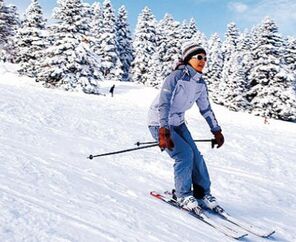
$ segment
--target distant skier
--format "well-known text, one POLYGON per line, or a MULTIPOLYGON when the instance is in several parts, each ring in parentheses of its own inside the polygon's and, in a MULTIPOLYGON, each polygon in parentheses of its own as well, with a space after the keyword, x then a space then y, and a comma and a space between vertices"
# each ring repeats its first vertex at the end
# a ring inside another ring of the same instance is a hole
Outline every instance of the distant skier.
POLYGON ((159 145, 162 150, 165 149, 169 156, 175 160, 174 167, 174 175, 177 200, 182 207, 190 210, 199 209, 198 198, 201 204, 211 209, 218 205, 215 197, 211 193, 210 189, 211 183, 206 164, 201 154, 196 146, 190 133, 186 126, 184 117, 185 111, 191 108, 195 102, 198 106, 201 114, 207 122, 213 134, 218 145, 217 148, 221 147, 224 142, 224 137, 209 103, 206 83, 202 77, 202 71, 205 65, 207 59, 205 50, 193 42, 188 42, 182 48, 182 60, 171 74, 166 78, 159 94, 153 102, 149 110, 148 121, 149 128, 153 138, 159 141, 159 145))
POLYGON ((115 85, 113 85, 110 89, 109 91, 111 95, 112 98, 114 94, 115 85))
POLYGON ((269 122, 266 116, 264 118, 264 124, 269 124, 269 122))

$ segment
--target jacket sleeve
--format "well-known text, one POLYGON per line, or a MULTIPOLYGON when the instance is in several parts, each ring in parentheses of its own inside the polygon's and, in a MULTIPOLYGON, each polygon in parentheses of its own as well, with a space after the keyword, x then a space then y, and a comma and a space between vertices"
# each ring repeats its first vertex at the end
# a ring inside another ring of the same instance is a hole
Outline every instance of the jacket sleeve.
POLYGON ((178 81, 178 75, 180 71, 174 71, 166 78, 161 89, 160 95, 159 98, 159 110, 158 108, 159 114, 159 119, 160 127, 164 127, 168 128, 169 124, 168 123, 169 115, 171 104, 171 99, 173 95, 177 81, 178 81))
POLYGON ((206 83, 204 83, 204 87, 199 98, 197 99, 196 103, 200 111, 200 112, 207 122, 210 128, 212 133, 217 131, 221 131, 221 129, 216 119, 213 111, 210 104, 208 97, 208 92, 207 88, 206 83))

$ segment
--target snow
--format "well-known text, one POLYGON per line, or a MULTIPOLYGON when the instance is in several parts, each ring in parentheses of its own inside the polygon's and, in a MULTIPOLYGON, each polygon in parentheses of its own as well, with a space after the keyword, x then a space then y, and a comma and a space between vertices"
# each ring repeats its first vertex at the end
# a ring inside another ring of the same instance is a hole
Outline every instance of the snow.
MULTIPOLYGON (((100 90, 107 95, 88 95, 77 92, 67 92, 60 90, 46 89, 29 78, 19 77, 16 73, 17 66, 0 64, 0 191, 0 241, 184 241, 232 241, 220 233, 184 213, 156 200, 149 195, 150 190, 162 191, 173 188, 173 162, 166 154, 155 148, 89 160, 87 156, 134 147, 135 142, 152 140, 146 125, 146 119, 148 108, 158 90, 137 84, 125 82, 100 82, 100 90), (114 98, 108 94, 109 89, 115 83, 114 98)), ((213 105, 216 116, 222 127, 226 142, 221 149, 211 149, 208 144, 198 144, 207 162, 212 181, 212 192, 232 215, 244 219, 262 227, 276 229, 276 234, 270 239, 274 241, 296 241, 295 227, 296 221, 296 165, 295 160, 296 134, 295 123, 273 120, 268 120, 270 124, 264 124, 263 118, 253 116, 249 114, 232 112, 221 106, 213 105)), ((207 125, 195 107, 187 115, 188 126, 195 138, 212 138, 207 125)), ((268 241, 250 235, 243 241, 268 241)))

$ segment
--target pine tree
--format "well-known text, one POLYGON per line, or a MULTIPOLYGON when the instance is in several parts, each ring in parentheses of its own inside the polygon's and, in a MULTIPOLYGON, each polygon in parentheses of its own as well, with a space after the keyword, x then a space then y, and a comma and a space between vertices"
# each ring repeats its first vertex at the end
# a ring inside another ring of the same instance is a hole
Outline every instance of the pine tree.
POLYGON ((188 27, 190 35, 190 39, 189 37, 190 40, 198 31, 195 19, 193 18, 191 18, 189 22, 188 27))
POLYGON ((4 51, 5 37, 7 36, 7 32, 9 32, 7 27, 6 22, 7 15, 5 9, 6 11, 4 4, 4 0, 0 0, 0 60, 5 60, 5 49, 4 51))
POLYGON ((76 89, 81 90, 87 93, 98 93, 98 80, 101 80, 101 75, 99 71, 100 63, 100 59, 90 49, 90 42, 87 35, 90 31, 90 24, 87 22, 88 18, 85 14, 85 10, 80 0, 59 0, 57 8, 54 11, 54 18, 59 22, 51 28, 52 43, 45 53, 45 57, 41 65, 43 70, 38 75, 38 80, 44 82, 45 87, 61 87, 67 90, 72 90, 76 89))
POLYGON ((237 46, 237 50, 238 52, 242 52, 241 57, 241 58, 244 63, 242 64, 246 65, 246 76, 248 76, 251 68, 252 66, 252 59, 253 59, 251 54, 254 43, 251 37, 251 33, 250 33, 246 31, 239 36, 237 46))
POLYGON ((158 42, 158 46, 157 49, 161 63, 160 74, 162 80, 164 80, 166 76, 170 74, 176 61, 180 58, 181 54, 181 31, 180 27, 181 27, 180 23, 174 20, 172 16, 168 14, 166 14, 163 20, 159 21, 159 32, 161 37, 158 42))
POLYGON ((117 48, 120 61, 122 64, 122 71, 123 73, 122 80, 127 81, 131 80, 130 79, 130 70, 131 64, 133 60, 133 56, 132 41, 131 34, 127 20, 127 12, 124 6, 121 6, 118 11, 117 19, 116 23, 117 43, 117 48))
POLYGON ((202 47, 207 51, 208 49, 208 41, 205 35, 205 34, 200 31, 198 31, 192 36, 192 40, 198 44, 198 45, 202 47))
POLYGON ((104 0, 102 8, 103 20, 103 27, 101 37, 101 46, 103 54, 102 57, 102 66, 104 78, 106 80, 121 80, 123 72, 122 71, 123 67, 118 56, 116 37, 115 15, 110 0, 104 0))
POLYGON ((250 82, 251 88, 248 94, 251 99, 251 103, 252 107, 251 112, 257 115, 286 120, 296 120, 296 97, 295 90, 293 86, 294 77, 282 63, 283 51, 282 53, 283 40, 278 32, 278 28, 274 22, 274 21, 269 18, 265 18, 260 28, 259 38, 252 51, 255 63, 250 73, 250 82))
POLYGON ((227 61, 230 59, 232 53, 236 51, 237 49, 238 40, 239 36, 239 31, 235 23, 234 22, 227 24, 227 31, 225 35, 225 41, 223 42, 222 49, 224 57, 224 60, 227 61))
POLYGON ((229 61, 230 66, 231 66, 230 70, 231 74, 228 78, 227 87, 228 90, 227 95, 224 96, 224 105, 230 109, 231 110, 237 111, 242 110, 246 110, 248 106, 248 102, 246 97, 246 93, 248 85, 245 67, 242 61, 242 57, 243 53, 238 51, 233 54, 232 55, 230 60, 229 61))
POLYGON ((225 36, 225 40, 222 45, 223 63, 222 77, 221 81, 219 85, 219 92, 220 94, 218 98, 220 104, 225 104, 225 100, 227 96, 231 95, 231 90, 228 85, 229 79, 232 74, 231 64, 231 60, 232 62, 235 54, 236 56, 238 38, 239 36, 239 31, 235 23, 229 23, 227 27, 227 31, 225 36))
POLYGON ((292 73, 294 77, 294 81, 292 81, 292 86, 296 91, 296 37, 289 37, 287 41, 285 54, 284 58, 284 62, 287 66, 288 68, 292 73))
POLYGON ((92 21, 94 17, 94 13, 93 6, 88 3, 81 1, 82 8, 81 15, 82 17, 83 15, 83 19, 87 24, 87 26, 86 30, 84 34, 87 36, 91 36, 93 35, 91 27, 92 27, 92 21))
POLYGON ((42 52, 48 44, 46 42, 46 32, 45 27, 46 21, 43 17, 42 9, 37 0, 32 0, 31 4, 28 7, 24 16, 24 19, 18 31, 16 36, 17 42, 18 47, 17 62, 20 62, 21 68, 18 70, 20 74, 24 74, 32 77, 36 77, 37 73, 38 66, 41 60, 42 56, 42 52))
POLYGON ((194 18, 191 18, 189 22, 189 24, 185 19, 182 23, 180 27, 180 42, 182 43, 187 41, 192 40, 193 36, 197 33, 198 30, 197 29, 196 23, 194 18))
POLYGON ((296 75, 296 37, 291 37, 286 40, 284 56, 284 61, 285 63, 292 72, 296 75))
POLYGON ((0 59, 4 60, 5 61, 15 62, 16 48, 16 44, 14 40, 14 37, 19 26, 20 21, 19 20, 19 15, 18 15, 16 6, 12 5, 7 6, 5 5, 3 0, 0 0, 0 59))
POLYGON ((207 66, 207 70, 205 74, 205 78, 207 82, 207 85, 209 90, 209 94, 212 100, 217 103, 218 102, 219 92, 219 83, 221 82, 221 78, 223 65, 223 58, 221 48, 222 43, 221 42, 220 38, 217 33, 216 33, 211 36, 211 37, 209 41, 209 47, 207 57, 208 57, 207 66))
POLYGON ((152 58, 149 59, 149 65, 151 65, 150 72, 150 74, 147 80, 147 85, 152 86, 159 88, 162 82, 163 82, 165 69, 164 65, 163 65, 167 50, 167 34, 166 34, 164 29, 166 28, 165 25, 166 16, 156 24, 155 29, 155 40, 156 44, 155 51, 152 55, 152 58))
POLYGON ((95 37, 98 38, 103 32, 103 17, 102 10, 101 6, 99 2, 95 2, 91 7, 92 8, 93 16, 91 22, 91 32, 93 32, 95 37))
POLYGON ((252 63, 252 59, 250 53, 251 46, 250 37, 248 33, 243 33, 238 38, 236 51, 232 53, 229 63, 230 68, 229 69, 230 75, 227 82, 227 88, 229 91, 225 97, 224 95, 224 105, 230 109, 236 111, 249 109, 250 105, 247 99, 247 93, 249 89, 248 80, 248 75, 249 75, 252 63))
POLYGON ((134 81, 139 82, 145 84, 148 80, 151 73, 152 63, 147 61, 155 54, 156 50, 157 43, 156 28, 156 21, 151 11, 147 6, 142 11, 138 18, 137 26, 136 27, 133 45, 135 56, 134 60, 132 63, 132 77, 134 81))
POLYGON ((159 88, 164 80, 164 78, 162 74, 163 69, 163 65, 160 59, 158 51, 156 51, 148 61, 148 65, 151 67, 149 77, 148 75, 147 80, 145 84, 148 86, 153 86, 151 87, 159 88))
MULTIPOLYGON (((102 40, 101 36, 103 33, 103 15, 100 3, 99 2, 95 2, 92 6, 93 18, 92 16, 91 25, 91 30, 93 38, 93 43, 92 48, 93 52, 101 58, 102 58, 103 54, 102 43, 101 44, 102 40)), ((103 73, 103 71, 102 67, 100 67, 99 71, 103 73)))

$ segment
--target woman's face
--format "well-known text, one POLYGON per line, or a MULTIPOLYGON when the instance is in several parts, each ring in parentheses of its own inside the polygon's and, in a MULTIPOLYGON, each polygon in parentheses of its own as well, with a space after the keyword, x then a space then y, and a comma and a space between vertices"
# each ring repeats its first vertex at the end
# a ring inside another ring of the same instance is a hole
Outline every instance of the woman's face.
POLYGON ((202 53, 198 54, 194 56, 189 60, 189 64, 197 71, 201 73, 202 73, 202 71, 206 63, 207 57, 206 59, 206 55, 202 53))

